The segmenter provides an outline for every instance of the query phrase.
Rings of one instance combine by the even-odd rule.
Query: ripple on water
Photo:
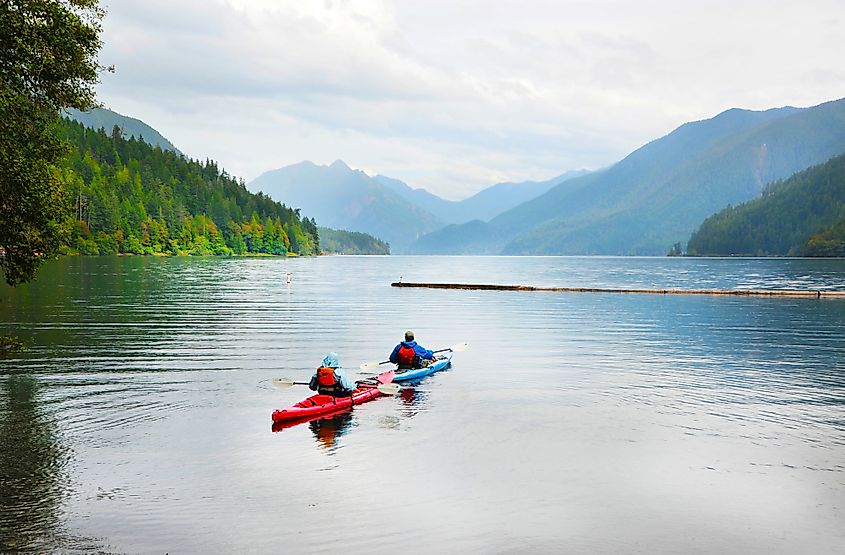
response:
[[[318,259],[67,259],[0,305],[0,325],[32,338],[32,350],[0,367],[0,425],[4,445],[18,446],[1,467],[5,484],[18,484],[0,513],[3,531],[19,526],[35,551],[84,551],[67,530],[98,538],[94,551],[136,552],[409,551],[538,551],[619,552],[636,545],[687,552],[694,532],[699,550],[711,552],[829,552],[843,544],[841,475],[845,453],[845,303],[835,301],[402,290],[388,287],[400,276],[422,282],[447,280],[560,286],[732,288],[843,287],[843,263],[807,261],[522,258],[327,257]],[[269,386],[271,377],[307,378],[326,352],[336,350],[347,368],[384,357],[408,327],[429,348],[468,341],[472,348],[455,356],[454,367],[396,395],[357,407],[347,415],[270,433],[269,414],[308,395],[304,388],[281,391]],[[333,522],[334,540],[315,522]],[[283,284],[288,270],[293,271],[293,286]]]

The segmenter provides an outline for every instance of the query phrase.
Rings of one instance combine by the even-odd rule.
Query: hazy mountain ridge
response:
[[[305,162],[266,172],[247,184],[248,189],[254,192],[262,191],[273,199],[283,199],[286,204],[299,208],[316,219],[321,226],[367,233],[388,242],[393,252],[400,251],[419,236],[445,225],[437,217],[412,203],[371,178],[361,171],[353,170],[343,162],[339,160],[328,166],[319,166],[311,162]]]
[[[94,108],[85,112],[74,109],[70,109],[65,112],[67,116],[85,126],[96,130],[103,129],[107,134],[111,134],[113,127],[117,126],[121,129],[123,138],[127,139],[133,136],[137,139],[143,139],[148,145],[158,146],[164,150],[183,154],[175,146],[158,131],[142,121],[138,119],[126,116],[105,108]]]
[[[685,124],[666,136],[648,143],[605,171],[566,181],[540,196],[500,215],[488,222],[486,231],[474,225],[465,238],[460,226],[451,230],[451,238],[440,234],[422,238],[411,248],[416,252],[472,252],[463,241],[471,241],[476,251],[512,254],[663,254],[675,241],[684,241],[703,219],[728,205],[743,202],[757,196],[768,181],[784,178],[845,151],[845,99],[805,109],[787,107],[759,112],[734,109],[726,111],[711,119]],[[472,241],[486,233],[491,239],[482,245]]]
[[[460,254],[664,254],[669,246],[690,236],[703,220],[730,205],[736,205],[758,197],[766,184],[789,176],[845,152],[845,98],[809,108],[784,107],[762,111],[730,109],[710,119],[687,123],[638,149],[614,165],[594,173],[568,172],[551,180],[496,184],[463,201],[450,201],[383,175],[371,177],[339,160],[327,167],[304,162],[262,174],[248,185],[250,191],[264,193],[315,218],[321,226],[366,233],[390,243],[393,252]],[[68,114],[88,127],[109,129],[118,124],[126,137],[132,135],[165,150],[179,152],[166,138],[143,122],[102,108],[89,112]]]
[[[423,189],[414,189],[399,180],[380,175],[375,176],[374,179],[388,186],[407,199],[425,209],[438,215],[441,219],[450,224],[458,224],[478,220],[487,221],[507,210],[542,194],[561,182],[589,173],[586,169],[567,172],[548,180],[540,181],[509,182],[499,183],[486,188],[468,198],[458,201],[450,201],[434,195]]]
[[[463,201],[445,200],[422,189],[413,189],[402,181],[381,175],[371,177],[359,170],[354,170],[339,160],[328,166],[319,166],[311,162],[305,162],[266,172],[247,185],[252,192],[262,191],[273,198],[284,199],[285,203],[299,208],[316,219],[323,226],[367,233],[388,242],[392,252],[406,252],[409,245],[421,236],[443,228],[450,222],[458,221],[462,222],[495,215],[553,187],[556,183],[583,172],[570,172],[552,180],[536,182],[497,184]]]

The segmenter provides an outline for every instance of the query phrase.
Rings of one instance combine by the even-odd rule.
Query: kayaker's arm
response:
[[[434,358],[434,352],[430,350],[424,348],[418,344],[415,347],[415,351],[418,356],[423,359],[429,359],[429,360]]]
[[[389,357],[389,362],[396,364],[398,363],[398,352],[401,347],[402,343],[398,343],[394,348]]]

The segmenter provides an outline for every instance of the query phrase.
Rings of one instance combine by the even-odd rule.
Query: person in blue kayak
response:
[[[396,345],[389,358],[390,362],[397,364],[400,371],[409,369],[420,368],[429,364],[434,360],[434,352],[423,347],[416,343],[413,331],[409,330],[405,334],[405,340]]]
[[[338,355],[333,352],[329,352],[323,360],[321,366],[316,370],[309,383],[309,388],[316,391],[320,394],[336,397],[346,397],[350,395],[355,388],[355,384],[350,380],[341,366]]]

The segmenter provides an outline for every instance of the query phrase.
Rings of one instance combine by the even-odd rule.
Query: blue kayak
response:
[[[393,378],[393,382],[398,382],[418,380],[437,372],[449,368],[451,363],[452,352],[449,352],[444,355],[437,355],[437,358],[428,366],[419,369],[401,370],[396,370]]]

